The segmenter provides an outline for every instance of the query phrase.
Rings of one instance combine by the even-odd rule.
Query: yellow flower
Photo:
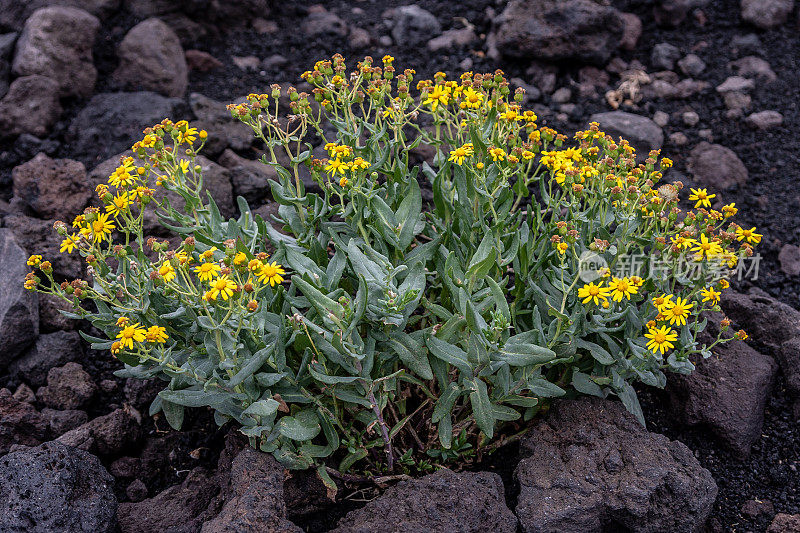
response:
[[[200,254],[200,260],[203,262],[207,261],[213,258],[214,253],[217,251],[217,247],[213,247],[208,250],[205,251]]]
[[[735,207],[735,203],[731,203],[724,206],[723,205],[722,211],[725,218],[728,218],[737,214],[738,210],[739,209]]]
[[[39,265],[40,264],[42,260],[42,256],[40,255],[31,255],[28,259],[26,263],[29,266],[35,267]]]
[[[441,85],[436,85],[427,92],[426,98],[423,102],[424,105],[430,105],[432,110],[436,111],[439,104],[448,105],[450,96],[450,90],[448,87]]]
[[[113,197],[110,204],[106,206],[106,212],[111,213],[116,217],[120,212],[127,210],[130,203],[127,191],[123,193]]]
[[[719,285],[722,290],[726,289],[730,287],[729,281],[725,279],[721,279],[719,282]]]
[[[226,276],[221,276],[210,282],[209,298],[215,300],[220,297],[224,300],[226,300],[233,295],[233,291],[237,289],[237,284],[231,280]]]
[[[663,294],[660,296],[658,296],[652,299],[652,302],[658,311],[659,313],[663,313],[665,309],[666,309],[674,305],[673,296],[672,294]]]
[[[123,187],[127,187],[131,185],[136,181],[136,177],[132,174],[133,168],[133,158],[126,158],[122,165],[117,168],[111,175],[108,180],[108,183],[113,186],[118,188]]]
[[[359,169],[363,170],[369,168],[370,166],[369,162],[360,157],[356,157],[349,165],[351,171]]]
[[[200,281],[210,281],[213,277],[219,273],[221,269],[219,265],[215,263],[204,263],[194,268],[194,271],[197,275]]]
[[[78,228],[85,224],[85,215],[81,214],[81,215],[76,216],[72,223],[73,228]]]
[[[184,132],[178,132],[178,143],[186,143],[191,144],[196,140],[196,136],[198,132],[197,129],[192,127],[193,128],[189,128]]]
[[[489,149],[489,152],[492,157],[493,161],[498,161],[498,160],[502,161],[506,158],[506,154],[503,149],[494,147],[493,147]]]
[[[101,242],[107,238],[115,228],[115,225],[109,219],[109,215],[106,213],[98,213],[96,219],[91,224],[89,230],[90,230],[90,234],[95,242]]]
[[[523,159],[528,160],[530,160],[534,158],[535,156],[536,155],[532,152],[528,150],[524,150],[522,153],[522,155]]]
[[[682,237],[684,236],[674,235],[671,239],[672,244],[680,249],[687,249],[696,244],[696,240],[689,238]]]
[[[344,175],[348,168],[348,165],[339,159],[337,157],[336,159],[330,160],[328,165],[325,168],[326,171],[333,176],[338,172],[343,175]]]
[[[702,302],[710,301],[713,304],[717,304],[720,300],[721,292],[717,291],[712,287],[711,287],[701,290],[701,294],[703,297]]]
[[[348,182],[347,178],[343,176],[343,177],[340,178],[339,183],[340,187],[344,188],[348,183]]]
[[[176,275],[175,271],[171,264],[167,261],[164,261],[158,270],[159,276],[160,274],[167,283],[175,279]]]
[[[695,256],[697,260],[701,260],[704,258],[710,258],[722,253],[722,247],[715,241],[709,241],[705,234],[701,234],[701,240],[695,242],[695,247],[690,251],[696,252]]]
[[[123,327],[128,325],[130,321],[128,317],[121,316],[117,319],[116,323],[117,327]]]
[[[561,255],[564,255],[570,246],[564,242],[560,242],[562,243],[558,243],[556,247],[558,251]]]
[[[264,263],[256,274],[260,282],[265,283],[269,282],[270,286],[281,283],[285,280],[282,276],[286,274],[285,270],[276,262],[271,263]]]
[[[247,261],[247,256],[246,254],[242,252],[238,252],[234,257],[233,262],[235,266],[240,267],[245,265]]]
[[[153,343],[164,343],[169,338],[164,327],[156,326],[152,326],[147,329],[145,336],[146,341]]]
[[[135,323],[132,325],[125,326],[118,334],[116,338],[120,340],[121,347],[131,349],[133,349],[134,342],[140,343],[144,341],[146,337],[146,330],[139,327],[140,323]]]
[[[185,175],[189,173],[189,168],[190,162],[187,160],[181,160],[179,164],[179,166],[183,174]]]
[[[578,297],[582,299],[582,303],[586,304],[594,300],[594,305],[599,305],[600,301],[606,301],[610,289],[599,285],[595,285],[593,282],[583,286],[578,292]]]
[[[497,116],[501,119],[509,122],[518,121],[522,121],[523,119],[519,114],[516,109],[508,108]]]
[[[462,165],[466,157],[471,157],[474,152],[472,143],[465,143],[464,145],[450,152],[450,156],[448,160],[454,162],[460,166]]]
[[[24,283],[23,285],[25,289],[29,290],[33,290],[36,286],[38,282],[34,279],[27,279]]]
[[[620,301],[624,298],[630,300],[631,296],[638,293],[638,288],[631,282],[629,278],[621,278],[613,277],[611,282],[609,282],[609,288],[612,292],[612,301]]]
[[[690,189],[691,193],[689,197],[689,201],[695,201],[695,208],[704,207],[711,208],[711,201],[709,201],[717,196],[714,194],[708,194],[707,189],[694,189]]]
[[[669,324],[685,325],[690,311],[695,304],[680,297],[676,297],[675,303],[661,312],[665,320],[669,321]]]
[[[461,96],[462,99],[459,105],[462,109],[476,109],[480,107],[483,102],[485,97],[484,94],[474,90],[472,87],[468,87],[462,91]]]
[[[763,236],[762,234],[755,233],[756,230],[755,226],[748,230],[737,226],[736,233],[738,242],[746,240],[747,242],[753,244],[759,244]]]
[[[676,342],[678,336],[676,332],[667,326],[663,326],[659,328],[650,328],[644,336],[649,340],[646,346],[654,353],[661,353],[662,355],[668,350],[674,348],[673,342]]]

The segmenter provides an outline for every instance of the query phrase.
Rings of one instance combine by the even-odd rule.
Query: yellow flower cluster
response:
[[[348,184],[347,173],[354,173],[368,169],[371,165],[361,157],[357,157],[350,159],[353,155],[353,150],[350,146],[333,143],[328,143],[324,146],[331,158],[325,168],[331,177],[335,177],[337,173],[341,175],[339,182],[340,186],[344,187]]]

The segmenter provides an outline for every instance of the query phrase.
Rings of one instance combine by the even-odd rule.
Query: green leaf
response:
[[[556,353],[549,349],[530,343],[507,342],[500,351],[498,359],[507,363],[512,366],[526,366],[546,363],[556,358]]]
[[[460,395],[461,390],[457,383],[451,382],[439,398],[435,404],[431,419],[434,424],[438,422],[450,414],[456,402]]]
[[[234,375],[228,383],[228,386],[232,388],[239,385],[261,368],[273,352],[274,349],[274,345],[270,345],[253,354],[243,367]]]
[[[403,362],[412,371],[424,380],[428,380],[433,379],[433,373],[428,359],[427,352],[423,344],[404,332],[396,331],[388,342]]]
[[[587,349],[595,360],[604,365],[613,365],[616,361],[607,350],[596,344],[579,338],[575,338],[577,348]]]
[[[410,245],[414,238],[415,234],[415,228],[419,219],[422,207],[422,199],[420,189],[416,179],[409,180],[410,190],[403,199],[399,207],[395,218],[400,221],[401,229],[398,236],[398,249],[404,250]]]
[[[279,430],[282,435],[290,439],[297,441],[305,441],[310,440],[317,436],[321,430],[317,415],[315,410],[309,409],[300,412],[293,416],[285,416],[280,419],[279,424]]]
[[[280,405],[276,400],[269,398],[270,399],[261,400],[254,402],[244,410],[242,414],[261,417],[267,417],[277,412]]]
[[[460,348],[436,337],[431,335],[427,340],[427,345],[433,355],[438,358],[454,366],[463,372],[468,374],[472,374],[473,370],[466,353]]]
[[[170,426],[177,431],[181,430],[182,425],[184,418],[184,406],[167,401],[162,400],[161,407],[166,419]]]
[[[465,384],[471,386],[473,390],[470,393],[470,400],[475,420],[478,426],[488,438],[492,438],[495,421],[493,407],[489,399],[487,387],[485,382],[478,378],[465,380]]]
[[[366,457],[368,453],[366,449],[359,448],[345,456],[340,463],[339,468],[339,472],[347,472],[351,468],[353,464],[362,459]]]
[[[577,371],[573,371],[572,382],[573,387],[579,392],[590,395],[600,397],[604,397],[601,387],[596,384],[589,375],[583,373],[576,370]]]
[[[535,375],[527,378],[527,384],[530,391],[538,396],[546,398],[551,397],[560,397],[565,395],[566,391],[557,385],[549,381],[541,375]]]
[[[338,303],[325,295],[315,287],[296,274],[291,277],[293,284],[305,295],[322,316],[327,318],[329,312],[340,318],[344,316],[344,308]]]

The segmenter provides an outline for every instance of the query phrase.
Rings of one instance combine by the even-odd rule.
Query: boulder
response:
[[[628,141],[635,148],[640,159],[644,159],[651,150],[656,150],[662,147],[664,138],[662,129],[650,118],[622,111],[612,111],[592,115],[590,120],[598,122],[601,129],[615,137],[620,136]]]
[[[222,67],[223,63],[207,52],[195,49],[191,49],[185,51],[185,57],[187,65],[190,70],[201,72],[208,72]]]
[[[767,61],[757,56],[746,56],[731,63],[730,66],[739,76],[746,77],[757,77],[760,81],[769,83],[777,79],[777,76]]]
[[[422,44],[438,36],[442,32],[440,23],[434,15],[428,11],[415,4],[396,7],[393,14],[394,23],[391,33],[395,43],[401,46],[410,47],[414,47]]]
[[[18,245],[13,233],[8,229],[0,228],[0,278],[2,289],[0,293],[0,370],[4,369],[31,345],[39,334],[38,295],[23,288],[24,276],[30,271],[26,264],[29,255]]]
[[[166,383],[159,379],[145,379],[127,378],[123,390],[126,401],[137,409],[142,410],[148,408],[161,390],[164,390]]]
[[[653,13],[656,23],[663,26],[676,27],[680,25],[685,19],[689,11],[696,4],[691,0],[658,0],[653,8]]]
[[[681,56],[680,50],[675,46],[665,42],[654,45],[651,54],[651,63],[655,69],[670,71],[674,69],[675,63]]]
[[[37,397],[47,406],[56,409],[75,409],[85,406],[92,398],[97,391],[97,387],[90,376],[79,363],[71,362],[59,367],[51,368],[47,376],[47,385],[37,390]]]
[[[347,23],[334,13],[327,10],[319,4],[309,9],[308,15],[301,23],[300,28],[308,37],[339,38],[347,35]]]
[[[513,533],[517,531],[517,519],[506,505],[503,484],[498,474],[486,472],[466,472],[456,473],[446,468],[418,479],[406,481],[388,489],[385,493],[362,508],[350,513],[341,520],[334,533],[356,533],[371,531],[388,531],[392,532],[423,531],[434,533],[448,533],[454,531],[476,533],[490,531],[502,533]]]
[[[622,18],[624,22],[624,29],[622,38],[620,44],[620,48],[630,51],[635,49],[642,34],[643,27],[641,19],[636,15],[632,13],[622,13]]]
[[[196,533],[200,528],[219,489],[211,475],[204,469],[199,467],[190,471],[182,483],[170,487],[151,498],[133,503],[120,503],[117,515],[121,530],[125,533],[151,533],[157,531],[169,531],[173,533]]]
[[[6,531],[24,531],[34,533],[47,533],[59,531],[75,533],[112,533],[116,531],[116,519],[117,501],[113,491],[114,481],[96,457],[84,451],[72,448],[56,442],[48,442],[38,447],[9,453],[0,459],[0,523]]]
[[[112,156],[131,147],[133,143],[142,138],[144,129],[160,122],[166,117],[174,117],[184,114],[182,99],[168,98],[152,92],[144,91],[132,93],[103,93],[95,95],[73,120],[68,133],[72,156],[80,160],[90,168]]]
[[[541,59],[549,61],[576,60],[600,64],[606,63],[622,42],[626,21],[617,9],[588,0],[511,0],[499,18],[496,35],[497,47],[504,55],[520,59]]]
[[[15,167],[12,172],[13,193],[36,213],[43,218],[61,218],[70,219],[82,212],[92,195],[84,165],[80,162],[68,159],[53,160],[44,153],[40,153],[33,159],[22,165]]]
[[[193,121],[191,125],[199,130],[205,129],[208,135],[202,152],[210,157],[215,157],[229,147],[238,151],[243,151],[250,148],[254,140],[254,133],[251,127],[232,117],[225,103],[214,100],[198,93],[191,93],[190,98],[190,106],[197,120]]]
[[[33,12],[43,7],[58,5],[80,8],[101,19],[106,18],[119,8],[121,0],[4,0],[0,0],[0,26],[5,26],[17,31],[22,29],[26,21]]]
[[[16,76],[42,75],[57,82],[62,96],[88,97],[92,94],[97,76],[97,71],[93,62],[92,50],[97,32],[100,27],[100,21],[88,12],[74,7],[50,6],[36,11],[28,18],[18,41],[12,69]]]
[[[699,186],[711,188],[715,190],[726,190],[738,186],[744,185],[748,179],[748,173],[747,169],[735,153],[727,147],[717,144],[713,144],[703,141],[691,150],[687,166]]]
[[[769,29],[781,25],[786,21],[794,6],[794,0],[741,0],[741,15],[743,20],[761,29]]]
[[[51,433],[55,438],[84,424],[88,421],[88,414],[82,410],[57,410],[44,407],[41,412],[42,416],[47,422]]]
[[[204,523],[201,529],[202,533],[222,533],[299,532],[303,531],[286,519],[286,506],[283,495],[284,468],[270,455],[247,447],[234,458],[231,465],[229,482],[224,489],[224,506],[216,517]]]
[[[26,134],[30,134],[41,137],[47,135],[58,120],[62,110],[59,99],[59,88],[57,83],[49,78],[37,75],[18,77],[10,85],[7,92],[0,102],[0,138]]]
[[[632,532],[701,531],[712,509],[717,493],[717,487],[710,473],[701,467],[689,448],[660,434],[649,433],[619,402],[591,398],[556,402],[544,421],[539,422],[521,442],[522,459],[514,472],[520,488],[516,512],[525,533],[579,531],[585,533],[622,530]]]
[[[141,438],[141,415],[133,408],[127,407],[116,409],[108,414],[93,419],[61,435],[57,440],[64,444],[104,456],[117,455],[129,449],[134,449]]]
[[[797,336],[783,343],[776,353],[776,358],[786,379],[786,385],[789,392],[795,397],[800,397],[800,336]]]
[[[229,169],[232,184],[235,195],[244,197],[250,205],[260,205],[264,203],[270,192],[269,180],[278,180],[276,168],[258,161],[245,159],[237,155],[232,150],[226,150],[219,159],[219,163]]]
[[[150,18],[133,27],[125,36],[118,49],[119,65],[112,77],[125,88],[137,90],[148,90],[160,93],[166,96],[179,97],[184,95],[188,85],[188,68],[184,52],[179,39],[173,30],[158,18]]]
[[[39,335],[31,349],[24,355],[13,362],[8,369],[10,375],[35,387],[45,385],[48,373],[52,368],[62,366],[68,363],[82,360],[84,353],[83,346],[80,335],[74,331],[59,331],[52,333]]]
[[[738,457],[745,458],[749,455],[752,445],[760,436],[766,407],[777,370],[777,365],[771,357],[760,353],[741,341],[734,341],[714,348],[712,356],[706,359],[700,357],[693,360],[697,368],[690,375],[670,374],[668,381],[668,390],[673,408],[685,424],[703,428],[715,436]]]
[[[795,533],[800,530],[800,514],[793,514],[793,515],[782,513],[778,513],[773,520],[765,533]]]
[[[773,110],[766,110],[750,114],[746,119],[746,123],[753,128],[760,130],[764,130],[773,128],[782,125],[783,121],[783,115],[777,111]]]
[[[52,263],[55,276],[73,279],[80,277],[83,271],[83,264],[82,259],[77,253],[67,254],[61,254],[59,250],[63,239],[53,228],[54,220],[43,220],[22,215],[12,215],[5,218],[5,227],[12,231],[15,239],[27,252],[41,255]],[[15,335],[20,333],[15,331]]]
[[[739,325],[745,329],[752,338],[772,348],[778,348],[786,341],[800,334],[800,312],[788,305],[778,301],[762,291],[754,291],[749,294],[738,293],[730,290],[722,293],[721,306],[726,315]]]
[[[2,388],[0,392],[0,455],[6,454],[13,445],[19,444],[27,446],[36,446],[48,438],[48,422],[31,404],[17,399],[8,389]]]
[[[66,311],[71,312],[73,308],[72,304],[52,295],[44,294],[39,294],[39,307],[40,329],[41,333],[52,333],[60,331],[70,331],[75,330],[78,321],[64,316],[60,311]]]

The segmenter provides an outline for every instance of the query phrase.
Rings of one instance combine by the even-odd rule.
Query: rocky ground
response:
[[[401,6],[379,0],[272,3],[266,0],[0,0],[0,388],[0,531],[379,531],[463,531],[800,531],[800,445],[797,440],[800,387],[800,294],[800,150],[797,88],[800,84],[800,13],[792,0],[509,0],[422,1]],[[414,67],[420,76],[500,69],[527,91],[526,102],[546,124],[568,133],[598,119],[604,130],[627,137],[641,150],[659,148],[677,163],[670,178],[705,187],[740,206],[739,218],[764,232],[758,280],[743,280],[723,303],[724,312],[751,334],[752,343],[731,345],[700,364],[694,376],[671,379],[666,391],[640,390],[649,431],[644,431],[615,402],[562,402],[522,440],[462,472],[446,471],[380,488],[343,479],[335,496],[309,473],[285,474],[270,456],[249,451],[234,432],[217,428],[207,412],[192,412],[182,432],[171,431],[163,419],[146,414],[159,384],[114,378],[115,360],[86,348],[77,331],[89,329],[59,316],[57,303],[21,291],[27,254],[35,252],[52,258],[57,275],[74,279],[84,270],[77,257],[59,257],[52,221],[79,213],[144,127],[167,117],[188,119],[211,133],[203,162],[207,186],[226,214],[234,214],[236,194],[269,213],[268,169],[252,162],[259,156],[248,129],[230,120],[224,104],[274,83],[294,83],[308,66],[336,51],[348,57],[395,55],[397,67]]]

